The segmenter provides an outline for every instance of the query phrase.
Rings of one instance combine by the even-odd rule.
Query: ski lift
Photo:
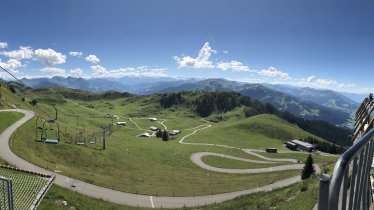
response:
[[[59,124],[57,120],[58,114],[58,112],[55,106],[53,104],[53,106],[55,110],[55,119],[51,119],[47,121],[44,121],[43,124],[42,130],[41,139],[44,143],[48,143],[57,144],[60,142],[60,131]],[[53,132],[56,134],[51,137],[52,136],[47,133],[50,133]]]
[[[93,131],[91,136],[88,138],[90,139],[89,143],[92,144],[96,144],[96,137],[97,139],[95,131]]]
[[[76,138],[75,141],[77,145],[86,145],[86,141],[85,128],[82,128],[84,129],[80,131],[76,134]]]

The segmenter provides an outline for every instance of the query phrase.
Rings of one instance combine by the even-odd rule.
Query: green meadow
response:
[[[187,102],[167,109],[159,106],[160,95],[138,96],[127,94],[119,95],[115,93],[102,94],[66,89],[57,89],[50,90],[46,89],[26,92],[21,95],[12,96],[9,92],[4,91],[8,104],[14,104],[18,107],[33,110],[36,115],[33,119],[26,123],[11,137],[11,149],[22,158],[47,169],[91,183],[113,189],[132,193],[163,196],[190,196],[214,194],[249,189],[301,174],[299,170],[284,171],[261,174],[225,174],[208,171],[197,166],[191,162],[190,157],[194,152],[212,152],[257,160],[261,159],[237,149],[214,146],[198,145],[183,145],[178,142],[182,137],[193,133],[196,127],[211,124],[210,128],[198,131],[184,140],[184,142],[208,144],[218,144],[244,148],[258,149],[263,150],[268,147],[274,147],[281,151],[289,151],[282,145],[285,140],[314,136],[293,125],[288,123],[272,115],[265,114],[246,118],[241,107],[225,113],[214,113],[208,120],[216,115],[222,117],[222,121],[216,123],[207,121],[196,114],[190,102],[196,97],[196,93],[184,93]],[[41,116],[44,120],[53,119],[55,114],[53,103],[57,109],[61,140],[57,145],[40,143],[36,137],[36,126],[40,126],[42,122],[36,123],[36,116]],[[286,163],[264,164],[258,164],[207,156],[202,160],[212,166],[224,168],[258,168],[281,165]],[[137,137],[141,133],[148,130],[151,125],[162,129],[161,120],[168,130],[182,130],[180,134],[172,137],[166,142],[156,138],[147,138]],[[112,124],[112,119],[106,118],[107,114],[117,115],[113,122],[126,121],[126,126],[119,126],[113,125],[113,133],[106,137],[106,149],[102,150],[103,141],[100,135],[105,127]],[[261,155],[276,158],[294,158],[302,161],[306,160],[306,154],[298,153],[279,153],[275,154],[261,153]],[[337,157],[329,157],[314,155],[315,162],[323,164],[336,161]],[[71,191],[54,186],[48,195],[64,194],[68,195]],[[74,140],[80,132],[85,133],[86,145],[76,145]],[[53,128],[47,132],[49,138],[57,138],[57,126],[45,124]],[[91,203],[101,202],[91,198],[79,196],[78,203],[89,198]],[[36,106],[31,106],[27,101],[35,98],[38,102]],[[150,122],[149,117],[159,118],[158,122]],[[21,101],[22,97],[26,98],[26,102]],[[87,143],[96,139],[94,144]],[[101,204],[111,206],[117,206],[113,204]],[[93,132],[97,136],[92,138]]]

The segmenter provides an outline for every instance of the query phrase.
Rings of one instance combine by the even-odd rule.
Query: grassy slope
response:
[[[62,210],[69,209],[92,210],[101,210],[105,209],[116,210],[125,210],[136,209],[138,210],[143,209],[147,208],[139,208],[133,207],[114,204],[103,200],[92,198],[76,192],[61,187],[57,185],[52,185],[52,186],[42,201],[37,210]],[[67,206],[63,206],[63,201],[67,201]]]
[[[268,147],[274,147],[280,150],[288,151],[289,150],[282,146],[283,142],[294,139],[303,138],[309,136],[315,136],[273,115],[263,114],[248,118],[240,119],[234,118],[230,118],[227,120],[216,124],[210,129],[204,130],[193,136],[187,139],[188,142],[205,143],[216,143],[244,148],[259,149],[265,149]]]
[[[23,117],[23,115],[22,113],[10,112],[0,112],[0,132],[1,134],[4,130],[15,122]]]
[[[96,111],[92,111],[78,106],[50,93],[40,93],[36,97],[31,93],[25,97],[32,98],[42,96],[44,103],[40,103],[35,107],[31,107],[26,103],[25,108],[33,109],[44,116],[53,117],[53,108],[45,104],[52,101],[57,102],[62,126],[67,125],[69,130],[77,130],[75,114],[80,116],[79,123],[89,129],[98,127],[105,124],[107,120],[99,117],[109,113],[123,115],[128,124],[127,128],[117,128],[108,141],[108,149],[104,152],[68,144],[68,140],[59,145],[45,145],[32,141],[34,134],[34,122],[29,122],[13,138],[12,147],[16,152],[25,158],[39,165],[53,169],[61,170],[65,174],[81,179],[110,187],[114,186],[118,189],[133,192],[163,195],[191,195],[215,193],[244,189],[254,186],[257,186],[297,174],[298,171],[267,174],[266,179],[261,175],[226,175],[204,171],[190,162],[189,157],[192,152],[210,151],[243,157],[252,157],[240,151],[200,146],[179,145],[175,141],[163,142],[155,140],[134,138],[140,132],[129,128],[136,128],[128,122],[128,117],[155,117],[167,119],[165,123],[169,129],[182,129],[194,127],[202,124],[199,117],[194,114],[188,104],[169,109],[162,109],[154,105],[157,95],[149,96],[132,96],[116,99],[107,100],[101,99],[94,101],[74,101],[81,106],[92,105]],[[266,136],[262,133],[248,132],[243,128],[237,125],[235,134],[230,136],[231,141],[237,135],[247,135],[258,136],[265,140],[259,144],[245,143],[253,148],[263,148],[267,143],[281,149],[280,140]],[[229,129],[237,121],[243,123],[251,119],[244,119],[242,110],[238,109],[224,115],[225,121],[213,125],[212,129],[227,122]],[[207,135],[204,139],[209,141],[212,136],[217,136],[217,130],[211,130],[211,136]],[[22,139],[31,139],[27,141],[19,141]],[[189,131],[183,131],[184,136]],[[143,172],[146,167],[148,172]],[[24,148],[28,148],[27,153]]]
[[[204,162],[209,165],[212,166],[220,168],[242,169],[262,168],[265,168],[290,164],[286,162],[273,163],[269,164],[257,163],[247,162],[241,161],[215,156],[206,156],[202,158],[203,162]]]
[[[284,209],[307,210],[311,210],[317,202],[318,196],[318,177],[312,177],[314,178],[293,185],[275,190],[271,192],[262,192],[244,196],[228,201],[222,203],[209,205],[196,208],[187,208],[190,209],[197,209],[201,210],[216,209],[220,210],[243,209]],[[43,210],[60,210],[74,207],[83,210],[99,210],[103,209],[120,210],[134,210],[149,209],[147,208],[139,208],[114,204],[101,200],[95,199],[55,185],[53,185],[43,200],[38,209]],[[62,201],[67,201],[68,205],[66,207],[61,204]]]
[[[4,130],[15,122],[23,117],[23,115],[22,113],[8,112],[0,112],[0,133],[4,131]],[[0,164],[7,164],[7,162],[0,158]]]

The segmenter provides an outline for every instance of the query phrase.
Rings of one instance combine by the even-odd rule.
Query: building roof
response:
[[[309,144],[309,143],[298,140],[292,140],[291,142],[295,143],[295,144],[303,146],[309,148],[313,148],[313,145]]]
[[[147,132],[145,132],[141,134],[138,136],[150,137],[150,134]]]
[[[296,146],[296,144],[290,141],[289,141],[285,143],[291,145],[293,146]]]

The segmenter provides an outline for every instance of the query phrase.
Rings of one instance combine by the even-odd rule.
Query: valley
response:
[[[78,185],[73,180],[81,180],[87,183],[105,187],[116,191],[160,197],[165,196],[180,198],[187,196],[219,195],[223,193],[251,189],[278,182],[298,175],[308,154],[290,151],[282,145],[286,140],[313,137],[325,140],[307,132],[271,114],[261,114],[246,118],[243,105],[222,113],[216,112],[204,119],[196,113],[192,102],[205,94],[189,92],[182,93],[183,102],[179,102],[169,108],[164,108],[159,104],[163,94],[142,96],[112,92],[102,93],[94,93],[65,89],[43,89],[24,92],[17,96],[5,88],[1,92],[8,103],[27,108],[46,119],[52,119],[55,115],[52,102],[58,110],[58,118],[61,129],[61,140],[59,144],[46,144],[35,140],[35,118],[25,123],[12,137],[10,146],[17,155],[47,170],[74,178],[63,182],[63,186]],[[83,129],[87,133],[97,132],[110,123],[114,123],[112,134],[107,137],[105,150],[101,148],[102,140],[97,139],[93,145],[89,143],[92,139],[85,140],[86,144],[77,146],[73,138]],[[153,137],[138,137],[142,132],[150,132],[151,126],[169,130],[178,130],[183,131],[166,141]],[[335,162],[338,156],[326,156],[314,154],[315,163],[322,165]],[[262,152],[269,147],[277,148],[279,152],[274,154]],[[126,121],[126,126],[115,126],[116,121]],[[25,102],[37,99],[37,104],[33,106]],[[108,114],[116,116],[113,122],[107,118]],[[150,121],[150,118],[157,118],[157,121]],[[194,158],[203,152],[207,154]],[[217,115],[220,120],[215,122]],[[292,167],[295,162],[300,162]],[[25,101],[22,105],[22,97]]]

